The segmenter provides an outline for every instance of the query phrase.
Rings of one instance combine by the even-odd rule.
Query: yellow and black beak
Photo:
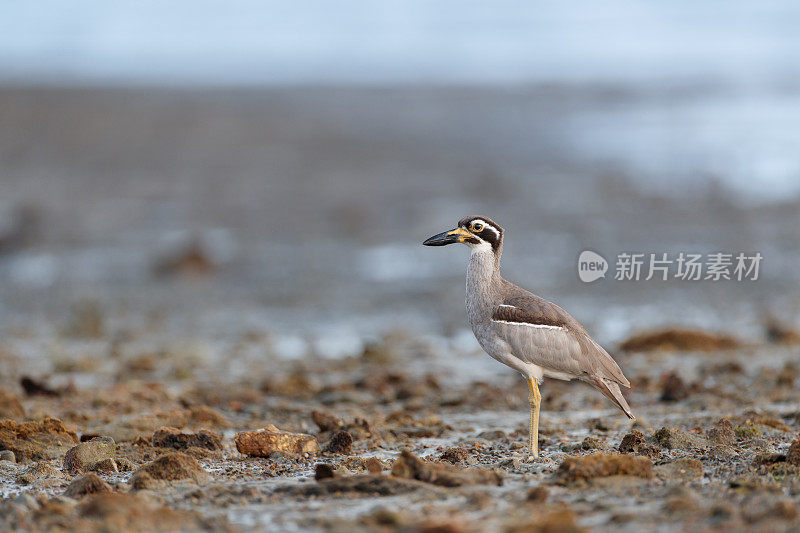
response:
[[[422,245],[431,246],[443,246],[455,243],[462,243],[472,236],[467,230],[459,227],[433,236],[424,241]]]

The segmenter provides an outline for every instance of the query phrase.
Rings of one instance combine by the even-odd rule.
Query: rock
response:
[[[549,490],[546,486],[542,485],[538,485],[529,489],[526,495],[526,501],[536,503],[544,503],[548,499],[549,495]]]
[[[113,459],[116,451],[116,443],[109,437],[98,437],[89,441],[80,443],[69,450],[64,457],[64,469],[71,474],[75,474],[92,470],[95,464],[106,459]]]
[[[685,481],[689,481],[703,477],[703,465],[698,459],[684,457],[669,463],[656,466],[655,469],[657,474],[667,480]]]
[[[158,447],[165,447],[183,450],[190,447],[197,447],[212,450],[221,451],[223,448],[221,440],[217,434],[205,429],[200,430],[196,433],[183,433],[179,429],[171,427],[163,427],[154,432],[152,439],[152,445]]]
[[[647,332],[631,336],[620,345],[620,349],[627,352],[674,351],[697,351],[710,352],[729,349],[735,349],[742,344],[736,339],[726,335],[711,333],[700,330],[673,328]]]
[[[18,475],[16,480],[18,484],[25,485],[29,485],[35,482],[39,482],[38,484],[50,485],[55,483],[59,483],[65,478],[62,472],[47,462],[41,461],[28,467],[25,471]]]
[[[580,445],[580,449],[585,450],[600,450],[605,449],[605,444],[600,439],[590,436],[586,436]]]
[[[326,464],[318,464],[315,468],[315,473],[314,478],[318,481],[322,480],[336,477],[335,471],[332,465]]]
[[[312,420],[318,427],[320,431],[332,431],[345,425],[342,420],[330,414],[315,410],[311,414]]]
[[[0,461],[3,461],[16,462],[16,458],[14,452],[10,450],[4,450],[0,451]]]
[[[116,462],[114,458],[109,458],[99,461],[90,467],[92,471],[108,474],[118,473],[119,469]]]
[[[466,470],[448,465],[424,462],[407,450],[403,450],[400,457],[394,464],[392,468],[392,475],[399,478],[414,479],[440,486],[451,487],[480,484],[502,485],[502,477],[498,472],[483,470]]]
[[[379,474],[383,471],[384,467],[383,463],[379,459],[375,457],[370,457],[364,461],[364,465],[368,472],[372,474]]]
[[[624,436],[620,444],[618,449],[620,453],[624,453],[636,455],[641,455],[649,457],[652,459],[658,457],[661,453],[659,448],[647,442],[644,436],[640,431],[634,430]]]
[[[19,397],[9,391],[2,389],[4,390],[0,390],[0,419],[20,419],[25,417],[25,409]]]
[[[676,402],[684,399],[688,397],[690,393],[690,389],[679,375],[675,371],[663,376],[661,382],[661,392],[660,401],[665,402]]]
[[[654,439],[657,444],[663,447],[671,450],[676,449],[686,450],[691,449],[704,448],[708,443],[702,438],[694,435],[688,434],[674,427],[661,427],[654,435]]]
[[[617,476],[633,476],[648,479],[653,478],[653,463],[649,458],[636,456],[598,453],[582,457],[567,456],[559,467],[556,476],[562,484],[583,480],[589,480],[600,477]]]
[[[86,495],[103,492],[111,492],[111,487],[101,478],[97,474],[89,473],[74,479],[67,488],[64,494],[72,498],[79,498]]]
[[[735,438],[734,427],[731,421],[727,418],[721,418],[716,422],[712,428],[708,430],[707,435],[708,438],[712,443],[725,446],[732,446],[735,442]]]
[[[339,454],[348,454],[352,451],[353,437],[348,431],[338,431],[333,436],[328,444],[326,451]]]
[[[792,442],[786,454],[786,460],[791,464],[796,466],[800,466],[800,439],[797,439]]]
[[[195,459],[190,456],[180,452],[172,452],[164,455],[138,469],[132,476],[132,482],[136,483],[136,478],[146,475],[155,480],[164,480],[168,481],[188,479],[198,482],[205,482],[210,478],[209,474],[199,465]]]
[[[0,449],[11,450],[19,463],[28,460],[47,460],[61,457],[68,449],[78,443],[77,435],[73,432],[68,430],[61,420],[51,417],[47,417],[41,421],[16,422],[12,420],[6,420],[0,421]]]
[[[467,449],[463,447],[452,447],[443,451],[440,457],[440,461],[449,463],[455,465],[462,465],[473,464],[477,461],[472,457]]]
[[[262,429],[237,433],[234,438],[237,449],[242,454],[259,457],[267,457],[276,452],[295,454],[302,454],[306,453],[313,454],[319,452],[319,447],[315,438],[310,435],[299,433],[293,433],[282,431],[272,424]]]

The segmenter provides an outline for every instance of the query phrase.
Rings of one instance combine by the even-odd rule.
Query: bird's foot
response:
[[[538,460],[539,456],[538,452],[533,452],[535,453],[530,453],[524,460],[524,462],[529,463],[535,462]]]

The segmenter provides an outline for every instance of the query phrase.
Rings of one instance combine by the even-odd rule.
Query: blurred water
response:
[[[634,3],[619,1],[548,1],[532,3],[516,0],[481,2],[411,0],[298,2],[249,0],[230,2],[218,0],[138,1],[104,2],[99,0],[19,2],[8,0],[0,3],[0,80],[6,83],[48,82],[53,83],[169,84],[390,83],[627,82],[677,85],[700,80],[761,87],[794,82],[800,69],[800,5],[789,0],[754,2],[690,1]]]
[[[155,308],[174,312],[164,329],[216,339],[255,328],[276,331],[274,350],[295,359],[312,350],[329,357],[360,350],[363,339],[388,328],[461,334],[465,251],[422,249],[419,241],[473,212],[492,216],[508,228],[504,268],[509,278],[563,304],[604,340],[618,340],[635,328],[687,322],[758,338],[764,310],[785,309],[790,322],[800,308],[800,232],[800,4],[785,0],[751,3],[677,1],[656,3],[573,1],[476,3],[448,1],[322,2],[222,1],[0,2],[0,217],[28,204],[42,214],[42,232],[31,246],[0,256],[0,319],[5,325],[34,324],[49,332],[78,298],[94,298],[121,323],[135,322]],[[575,258],[587,247],[611,257],[621,251],[762,251],[766,260],[758,284],[580,284],[575,273]],[[159,278],[153,265],[177,243],[197,239],[216,266],[212,275],[195,282]]]

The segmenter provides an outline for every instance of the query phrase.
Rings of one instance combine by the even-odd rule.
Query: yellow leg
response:
[[[541,395],[538,388],[538,384],[536,378],[527,378],[529,390],[530,415],[529,438],[529,449],[531,457],[538,458],[538,434],[539,414],[541,399]]]

